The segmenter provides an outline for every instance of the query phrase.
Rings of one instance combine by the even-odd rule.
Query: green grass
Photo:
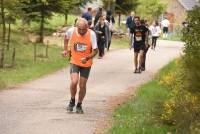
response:
[[[129,48],[129,41],[128,37],[124,37],[126,38],[112,38],[112,41],[111,48],[118,49]]]
[[[28,42],[28,41],[25,34],[21,32],[14,32],[16,33],[12,33],[13,37],[13,40],[11,44],[11,48],[8,52],[6,49],[5,56],[6,57],[5,61],[6,65],[11,63],[11,58],[13,46],[14,43],[16,47],[16,62],[14,67],[12,68],[6,68],[0,69],[0,89],[6,88],[26,81],[32,80],[60,69],[66,66],[67,64],[67,60],[63,58],[62,59],[61,53],[62,49],[56,46],[49,46],[49,57],[47,58],[41,58],[42,55],[45,56],[45,46],[40,44],[37,44],[37,55],[41,55],[40,56],[39,58],[38,56],[36,62],[34,62],[34,45]]]
[[[167,132],[171,132],[174,130],[173,127],[162,123],[160,119],[162,111],[162,105],[164,101],[168,99],[169,95],[169,90],[159,85],[158,80],[165,75],[165,74],[174,69],[176,63],[172,62],[171,63],[162,69],[155,79],[141,86],[138,90],[136,97],[132,97],[128,102],[118,107],[115,111],[113,117],[113,124],[112,128],[108,131],[108,133],[117,134],[166,134]]]

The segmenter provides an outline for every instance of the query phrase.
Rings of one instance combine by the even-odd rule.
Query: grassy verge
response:
[[[128,37],[126,38],[127,37],[123,38],[114,38],[113,36],[112,41],[111,48],[118,49],[129,48],[129,41]]]
[[[66,66],[67,62],[67,60],[61,57],[61,48],[60,48],[56,46],[49,46],[48,53],[48,58],[45,58],[45,46],[41,44],[37,44],[37,54],[38,56],[35,63],[34,60],[34,46],[31,42],[30,44],[27,39],[25,34],[20,32],[15,32],[13,33],[12,34],[13,38],[9,52],[7,49],[5,52],[5,62],[8,66],[9,65],[11,61],[12,51],[15,44],[16,50],[16,59],[15,66],[11,68],[6,68],[0,69],[0,89],[6,88],[12,86],[16,84],[35,79],[44,75],[55,71]]]
[[[165,100],[168,99],[169,95],[169,90],[159,85],[159,79],[171,71],[175,68],[175,62],[173,61],[168,65],[161,70],[154,80],[151,81],[146,84],[142,85],[138,90],[137,95],[136,97],[130,99],[126,104],[122,105],[116,109],[114,114],[113,117],[113,124],[112,128],[108,131],[108,133],[117,134],[166,134],[167,132],[171,132],[173,131],[173,127],[167,125],[162,123],[160,119],[162,111],[162,105]]]

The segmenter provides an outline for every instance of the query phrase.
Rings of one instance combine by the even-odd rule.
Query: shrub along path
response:
[[[107,105],[110,98],[115,97],[127,92],[129,88],[134,88],[151,79],[160,68],[176,57],[180,55],[183,46],[181,42],[162,41],[158,41],[159,46],[158,46],[156,51],[149,50],[147,61],[147,70],[141,74],[133,74],[133,52],[127,49],[112,51],[106,54],[105,59],[95,59],[87,86],[87,93],[83,105],[85,113],[83,115],[75,114],[68,114],[65,108],[66,103],[70,97],[69,90],[69,68],[65,69],[31,82],[23,84],[8,90],[4,90],[0,92],[0,133],[5,134],[71,134],[92,134],[95,130],[98,121],[108,115],[107,109],[109,106]]]

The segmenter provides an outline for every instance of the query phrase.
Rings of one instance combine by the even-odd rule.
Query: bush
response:
[[[162,84],[171,89],[171,96],[169,100],[165,102],[163,106],[164,112],[161,117],[163,121],[176,127],[176,133],[180,134],[185,133],[196,134],[200,132],[200,90],[200,61],[199,63],[200,55],[200,15],[199,17],[200,11],[200,7],[197,7],[188,13],[187,21],[189,26],[183,29],[183,35],[182,39],[185,43],[184,54],[180,62],[179,60],[177,70],[175,73],[173,72],[165,76],[160,82]]]
[[[187,89],[188,85],[187,81],[185,79],[185,75],[181,65],[184,63],[180,61],[177,66],[177,70],[174,72],[172,72],[167,75],[162,79],[160,80],[160,84],[161,84],[167,87],[170,91],[170,99],[166,101],[163,105],[163,108],[164,112],[161,117],[161,118],[165,123],[176,126],[176,131],[181,134],[184,133],[189,133],[191,126],[195,127],[192,124],[198,120],[200,112],[199,99],[198,95],[192,93],[184,89]]]
[[[188,19],[187,17],[188,27],[183,30],[183,40],[185,43],[185,47],[184,52],[185,54],[183,58],[184,64],[183,63],[185,74],[186,72],[186,79],[187,79],[189,84],[189,88],[187,89],[191,90],[188,92],[196,92],[200,93],[200,61],[199,63],[200,55],[200,14],[200,7],[196,7],[196,8],[188,13]]]

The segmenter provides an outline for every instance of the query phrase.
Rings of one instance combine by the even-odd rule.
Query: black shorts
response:
[[[140,50],[143,50],[144,52],[145,48],[145,45],[143,44],[137,43],[135,43],[133,44],[134,52],[139,53]]]
[[[86,78],[88,78],[90,73],[91,67],[82,67],[74,64],[70,64],[70,74],[73,73],[80,73],[80,76]]]
[[[163,33],[168,33],[168,27],[163,27]]]

